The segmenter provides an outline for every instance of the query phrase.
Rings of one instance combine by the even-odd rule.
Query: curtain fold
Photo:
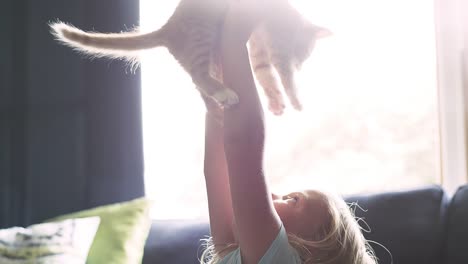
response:
[[[9,0],[4,2],[0,11],[1,23],[1,33],[10,36],[0,43],[1,60],[0,116],[0,228],[15,225],[28,225],[58,215],[101,205],[133,199],[144,195],[140,94],[140,75],[138,71],[134,74],[127,73],[125,63],[96,60],[91,61],[54,41],[46,23],[59,19],[87,30],[111,31],[118,32],[138,24],[138,1],[111,0],[95,1],[91,0],[73,1],[49,0],[38,1]]]
[[[86,154],[90,180],[88,184],[88,204],[93,205],[107,204],[115,201],[115,197],[125,200],[131,199],[144,194],[143,172],[143,154],[142,141],[140,71],[132,74],[124,62],[111,62],[104,60],[86,60],[83,75],[84,75],[87,103],[87,124],[86,137],[88,149]],[[138,25],[139,11],[138,1],[118,0],[110,0],[108,1],[86,1],[84,5],[85,22],[85,28],[102,32],[119,32]],[[102,192],[103,186],[108,186],[107,192]]]
[[[25,211],[20,209],[24,207],[26,186],[25,182],[26,174],[26,169],[23,164],[26,156],[26,121],[28,109],[26,101],[26,81],[21,72],[25,72],[25,64],[21,62],[25,60],[25,26],[28,20],[24,17],[20,23],[18,23],[20,19],[19,14],[22,14],[25,7],[25,3],[21,1],[8,1],[3,3],[0,12],[0,32],[4,37],[0,43],[0,156],[0,227],[6,225],[10,225],[14,223],[24,223]]]

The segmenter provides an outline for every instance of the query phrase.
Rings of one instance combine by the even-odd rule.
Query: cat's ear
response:
[[[314,25],[310,25],[309,28],[310,31],[312,31],[316,39],[319,39],[329,37],[333,35],[332,31],[326,28]]]
[[[329,37],[333,35],[333,32],[330,30],[326,28],[321,27],[317,27],[316,31],[316,35],[317,39],[319,39]]]

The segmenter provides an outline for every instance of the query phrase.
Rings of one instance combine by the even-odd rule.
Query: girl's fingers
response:
[[[204,101],[208,114],[218,120],[223,118],[223,109],[211,98],[203,94],[201,94],[201,96]]]
[[[229,10],[225,22],[225,27],[231,29],[230,32],[235,32],[238,38],[242,41],[247,42],[251,34],[255,28],[261,20],[261,13],[260,9],[261,3],[265,0],[231,0]]]
[[[217,106],[213,99],[210,98],[203,94],[201,94],[201,96],[204,101],[206,107],[208,111],[210,111],[216,109]]]

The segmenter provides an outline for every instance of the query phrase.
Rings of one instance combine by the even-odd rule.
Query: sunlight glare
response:
[[[342,192],[357,192],[386,187],[394,175],[402,174],[405,167],[401,161],[389,162],[382,160],[381,156],[402,151],[402,146],[376,148],[385,139],[394,140],[373,113],[382,113],[387,116],[410,116],[407,122],[435,114],[436,94],[435,51],[432,4],[425,0],[398,0],[385,2],[368,0],[347,1],[343,0],[316,1],[312,0],[291,1],[304,16],[317,25],[329,28],[333,32],[333,36],[318,41],[315,50],[298,75],[299,94],[304,106],[303,112],[295,112],[289,104],[283,117],[274,117],[266,108],[267,136],[265,157],[266,175],[270,175],[274,192],[282,193],[306,186],[329,185]],[[207,218],[207,206],[203,173],[204,106],[189,76],[177,63],[164,47],[145,52],[142,60],[143,114],[146,194],[156,202],[152,218]],[[162,26],[172,13],[179,1],[141,0],[141,29],[145,31],[154,30]],[[343,126],[356,138],[367,137],[366,146],[356,146],[363,151],[353,151],[354,146],[344,147],[332,155],[330,150],[339,142]],[[307,144],[309,149],[324,149],[319,156],[314,152],[298,153],[297,147]],[[416,184],[425,179],[409,179],[404,184]],[[357,122],[343,116],[352,113]],[[321,134],[330,137],[315,141]],[[349,123],[335,121],[341,117]],[[266,97],[260,92],[264,106]],[[343,145],[351,145],[349,137]],[[379,156],[364,151],[375,151]],[[185,206],[186,202],[197,206]],[[417,144],[429,144],[425,141]]]

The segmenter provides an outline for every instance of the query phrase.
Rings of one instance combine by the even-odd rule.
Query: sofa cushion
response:
[[[199,264],[199,257],[201,256],[202,250],[200,239],[206,238],[209,233],[209,223],[205,221],[177,220],[169,220],[165,221],[154,221],[145,247],[145,253],[143,259],[143,264],[165,263],[184,264]]]
[[[452,202],[448,208],[447,238],[446,259],[445,263],[450,264],[468,263],[468,186],[466,185],[459,188],[452,198]]]
[[[392,252],[394,264],[441,264],[445,231],[444,216],[448,200],[443,190],[437,186],[427,188],[402,192],[392,192],[380,194],[346,197],[347,202],[352,203],[356,202],[366,211],[356,210],[357,217],[363,218],[371,228],[372,232],[364,234],[367,238],[382,244]],[[154,221],[151,230],[145,249],[143,264],[161,263],[188,264],[198,264],[202,249],[200,240],[209,235],[209,225],[207,221],[174,221]],[[373,244],[372,245],[381,264],[391,263],[389,254],[380,246]]]
[[[443,259],[443,249],[445,241],[445,224],[444,219],[448,202],[448,198],[443,190],[437,186],[421,189],[403,192],[395,192],[364,196],[347,197],[347,202],[357,202],[365,211],[356,208],[356,216],[364,218],[372,231],[364,235],[369,240],[374,241],[384,246],[391,252],[393,259],[393,263],[402,264],[414,264],[418,263],[431,264],[441,264]],[[370,243],[375,251],[380,263],[392,263],[390,255],[384,248],[375,243]]]
[[[26,228],[16,227],[0,230],[0,263],[7,264],[20,264],[43,263],[56,264],[60,263],[75,264],[85,264],[88,256],[88,252],[93,241],[100,222],[99,216],[90,218],[72,219],[54,223],[45,223],[32,225]]]
[[[55,218],[48,221],[59,221],[72,218],[80,218],[94,216],[99,216],[101,220],[97,233],[88,255],[87,264],[101,264],[105,263],[120,264],[140,264],[143,256],[143,250],[149,231],[151,224],[150,215],[151,201],[143,197],[129,201],[102,206],[61,216]]]

